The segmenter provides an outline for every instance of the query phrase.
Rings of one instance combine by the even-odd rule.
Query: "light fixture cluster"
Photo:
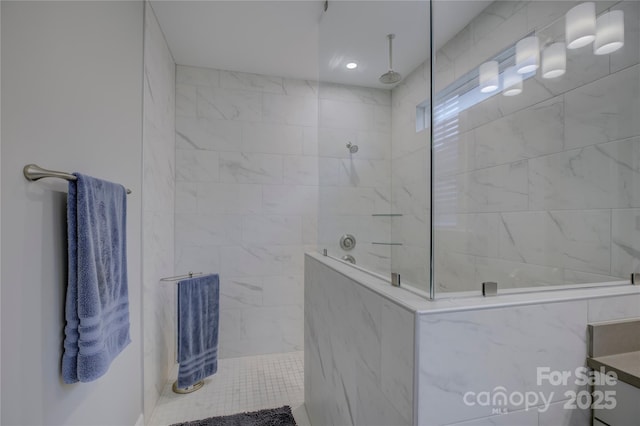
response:
[[[596,18],[595,2],[585,2],[574,7],[565,14],[565,28],[566,42],[553,42],[544,47],[540,56],[540,42],[537,36],[533,35],[518,41],[515,47],[515,65],[505,69],[502,75],[502,91],[504,96],[514,96],[520,94],[523,89],[523,75],[536,72],[541,63],[542,78],[550,79],[562,76],[566,71],[566,49],[577,49],[593,43],[593,54],[598,55],[609,54],[621,48],[624,44],[624,15],[622,10],[609,11]],[[482,64],[479,69],[479,85],[481,93],[492,93],[499,89],[499,62],[492,60]]]

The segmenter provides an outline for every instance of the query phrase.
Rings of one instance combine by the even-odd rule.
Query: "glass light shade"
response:
[[[523,88],[523,84],[522,75],[517,72],[516,67],[510,67],[505,70],[503,77],[503,96],[514,96],[522,93]]]
[[[498,61],[489,61],[482,64],[479,68],[479,85],[481,93],[490,93],[496,91],[499,87],[499,82]]]
[[[550,45],[544,49],[542,56],[542,77],[548,79],[558,77],[566,73],[566,50],[564,42],[558,42]]]
[[[533,72],[539,67],[539,42],[537,36],[532,36],[520,40],[516,45],[516,68],[518,73],[523,74]]]
[[[616,10],[604,14],[596,19],[596,37],[594,43],[594,54],[599,55],[609,54],[621,48],[624,44],[624,14],[622,10]]]
[[[595,39],[596,26],[595,11],[595,2],[585,2],[574,7],[566,13],[565,18],[566,29],[565,29],[567,48],[574,49],[586,46]]]

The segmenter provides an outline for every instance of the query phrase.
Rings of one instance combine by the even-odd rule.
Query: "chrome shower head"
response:
[[[379,77],[379,81],[384,84],[391,84],[399,82],[402,78],[401,74],[393,70],[392,63],[392,41],[396,36],[393,34],[388,34],[387,37],[389,41],[389,71],[385,73]]]
[[[384,84],[393,84],[399,82],[402,78],[401,74],[398,73],[392,70],[391,70],[379,77],[379,81]]]
[[[349,141],[346,145],[350,153],[354,153],[358,152],[358,146],[353,144],[350,142]]]

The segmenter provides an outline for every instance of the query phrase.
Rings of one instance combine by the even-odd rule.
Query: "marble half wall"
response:
[[[311,423],[315,425],[414,425],[413,393],[414,389],[414,330],[415,316],[413,312],[387,299],[310,257],[305,256],[305,402]]]
[[[631,285],[535,292],[486,298],[479,297],[457,298],[428,301],[330,258],[308,253],[305,260],[305,404],[312,424],[384,426],[409,424],[422,426],[453,425],[590,426],[590,410],[567,408],[573,393],[589,390],[577,382],[576,369],[586,367],[587,349],[587,324],[596,322],[640,318],[640,288]],[[510,399],[506,404],[483,404],[476,397],[483,392],[494,393],[502,390],[507,395],[520,394],[529,400]],[[539,378],[538,368],[571,373],[565,384],[554,384]]]

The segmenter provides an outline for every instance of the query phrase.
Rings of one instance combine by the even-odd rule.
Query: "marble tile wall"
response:
[[[585,389],[575,383],[575,368],[586,366],[587,348],[587,323],[634,318],[640,315],[640,295],[633,295],[473,311],[420,315],[418,323],[419,366],[418,383],[418,424],[493,425],[525,425],[590,426],[590,414],[588,410],[566,409],[565,404],[569,398],[565,393]],[[493,405],[466,404],[463,396],[468,392],[492,392],[501,385],[508,396],[515,392],[544,394],[550,405],[546,409],[541,398],[526,411],[524,405],[509,405],[497,408],[507,408],[502,415],[496,415]],[[537,367],[548,367],[553,371],[569,371],[572,375],[565,385],[552,385],[545,381],[538,383]]]
[[[316,248],[317,232],[318,176],[317,141],[318,89],[314,82],[204,68],[178,66],[176,80],[176,185],[175,264],[176,274],[191,271],[218,272],[221,278],[220,358],[302,350],[303,344],[303,252]]]
[[[312,424],[323,425],[414,425],[413,395],[414,387],[414,313],[384,298],[356,282],[327,267],[314,259],[307,257],[305,261],[305,404]]]
[[[458,130],[437,140],[434,172],[436,285],[439,291],[477,290],[481,281],[496,280],[501,288],[608,281],[626,279],[631,271],[640,268],[640,213],[640,94],[640,18],[640,3],[632,1],[596,3],[599,12],[608,8],[625,10],[625,47],[611,55],[595,56],[587,48],[568,51],[567,73],[558,79],[544,80],[539,75],[525,81],[523,94],[514,97],[494,96],[458,114],[450,123]],[[435,83],[439,90],[534,29],[542,37],[564,38],[564,13],[577,2],[548,2],[500,1],[493,3],[437,53]]]
[[[318,235],[319,247],[326,248],[330,254],[339,257],[348,254],[354,256],[358,265],[385,275],[390,274],[391,260],[391,248],[387,245],[376,245],[372,242],[391,243],[391,221],[389,217],[371,216],[375,214],[387,214],[391,212],[391,136],[392,120],[391,91],[326,83],[320,83],[319,88],[318,157],[319,200]],[[349,251],[341,249],[339,243],[341,236],[348,233],[355,236],[357,243],[355,248]],[[359,146],[358,153],[350,153],[346,146],[348,142]]]
[[[438,302],[408,301],[401,307],[375,290],[374,278],[363,274],[360,279],[344,275],[318,257],[307,256],[305,260],[305,403],[312,424],[364,424],[373,426],[409,424],[424,425],[474,425],[589,426],[590,410],[564,408],[572,393],[588,389],[576,381],[575,369],[586,366],[587,350],[587,325],[596,322],[636,318],[640,317],[640,294],[632,291],[624,296],[595,296],[584,299],[585,293],[575,291],[579,299],[567,300],[566,294],[555,301],[549,292],[544,301],[520,300],[518,305],[463,306],[457,311],[438,311]],[[517,395],[502,405],[468,395],[467,400],[476,404],[465,403],[465,393],[488,393],[522,394],[530,402],[528,411]],[[565,383],[555,384],[538,378],[538,366],[572,374]]]
[[[143,131],[143,197],[142,264],[143,286],[144,414],[148,420],[161,394],[175,360],[175,287],[170,284],[160,284],[160,278],[174,275],[174,229],[175,117],[175,64],[151,6],[147,1],[145,5]]]

